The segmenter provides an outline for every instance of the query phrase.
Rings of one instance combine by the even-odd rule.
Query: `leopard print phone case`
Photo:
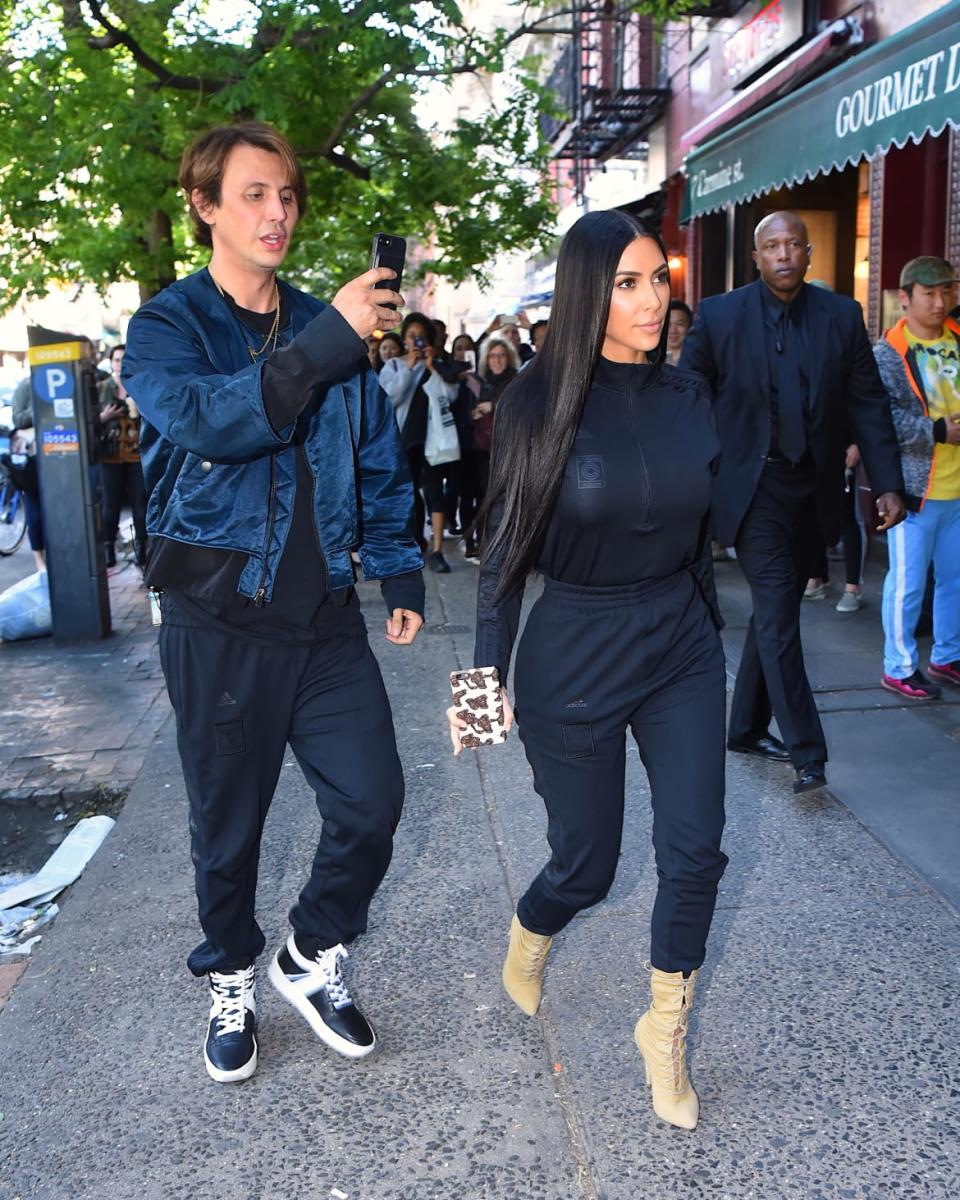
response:
[[[501,744],[506,740],[507,732],[504,726],[504,709],[498,671],[496,667],[451,672],[450,679],[456,715],[470,726],[472,730],[461,734],[461,746],[468,748]]]

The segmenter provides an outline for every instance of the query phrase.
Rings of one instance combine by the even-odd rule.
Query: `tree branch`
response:
[[[482,54],[474,61],[462,63],[455,66],[388,68],[355,99],[338,119],[320,152],[326,157],[342,136],[351,121],[392,78],[432,78],[480,72],[489,65],[494,53],[492,48],[485,59]],[[514,42],[525,36],[543,32],[558,35],[573,34],[573,29],[543,28],[545,23],[576,14],[580,9],[571,7],[552,12],[527,23],[523,23],[503,41],[495,52],[500,53]],[[621,20],[630,15],[633,6],[623,5],[612,13],[592,12],[581,26],[581,32],[605,20]]]
[[[284,26],[263,24],[259,27],[253,37],[253,43],[262,52],[266,52],[279,46],[288,34]],[[289,44],[293,47],[299,49],[307,49],[331,34],[328,26],[322,26],[304,30],[296,30],[290,35]]]
[[[372,176],[371,168],[362,164],[344,153],[322,147],[305,149],[295,147],[297,157],[301,159],[314,158],[324,158],[333,165],[347,172],[364,181],[369,181]]]
[[[338,142],[349,123],[387,83],[393,76],[393,68],[388,67],[379,78],[369,85],[349,106],[339,118],[324,142],[321,153],[328,156]]]
[[[176,90],[197,91],[214,94],[229,86],[232,80],[220,80],[199,76],[185,76],[176,74],[148,54],[128,31],[118,28],[107,17],[99,0],[86,0],[96,21],[105,28],[107,34],[88,38],[88,45],[93,49],[108,49],[123,45],[128,50],[136,63],[157,78],[161,86],[172,88]]]

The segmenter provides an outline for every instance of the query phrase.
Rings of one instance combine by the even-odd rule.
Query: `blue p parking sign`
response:
[[[39,399],[49,403],[63,399],[72,399],[74,395],[74,372],[71,362],[45,364],[33,367],[32,376],[34,392]]]

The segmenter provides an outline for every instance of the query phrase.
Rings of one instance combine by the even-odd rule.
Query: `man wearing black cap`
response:
[[[905,315],[877,344],[874,351],[880,373],[891,399],[892,414],[900,443],[906,491],[907,519],[888,536],[889,569],[884,585],[882,613],[885,639],[882,686],[911,701],[929,701],[940,697],[940,683],[960,688],[960,324],[948,315],[956,297],[956,272],[945,259],[925,255],[909,261],[901,271],[899,296]],[[935,574],[933,643],[928,678],[920,671],[915,632],[931,563]]]
[[[728,748],[794,764],[797,793],[823,787],[827,754],[823,731],[804,665],[799,625],[800,603],[818,536],[836,542],[843,526],[845,453],[851,441],[857,442],[875,493],[881,529],[893,528],[904,516],[898,446],[887,397],[876,369],[859,306],[850,298],[804,284],[811,253],[806,227],[795,213],[773,212],[756,226],[754,259],[761,279],[728,295],[703,299],[684,345],[680,366],[703,374],[712,385],[722,452],[715,484],[715,535],[724,546],[733,546],[751,589],[753,612],[738,670],[728,733]],[[775,714],[783,742],[769,734],[771,716]]]

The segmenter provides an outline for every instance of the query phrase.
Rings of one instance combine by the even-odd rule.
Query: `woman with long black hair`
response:
[[[617,210],[587,214],[568,231],[560,251],[550,325],[543,348],[510,385],[497,406],[488,494],[480,518],[485,540],[479,592],[475,664],[496,667],[505,685],[526,576],[535,567],[545,575],[544,591],[528,619],[517,653],[516,692],[520,736],[547,811],[550,859],[519,901],[502,976],[508,995],[529,1015],[539,1008],[544,967],[553,939],[578,912],[603,900],[613,882],[620,848],[624,806],[625,734],[632,730],[651,785],[658,890],[652,918],[652,1003],[634,1029],[658,1116],[676,1126],[693,1129],[700,1105],[687,1075],[685,1049],[688,1018],[723,869],[725,672],[707,531],[714,464],[719,452],[709,391],[700,377],[663,363],[671,284],[663,245],[643,223]],[[447,711],[456,754],[464,726],[453,708]],[[502,699],[508,725],[514,720],[505,686]]]

